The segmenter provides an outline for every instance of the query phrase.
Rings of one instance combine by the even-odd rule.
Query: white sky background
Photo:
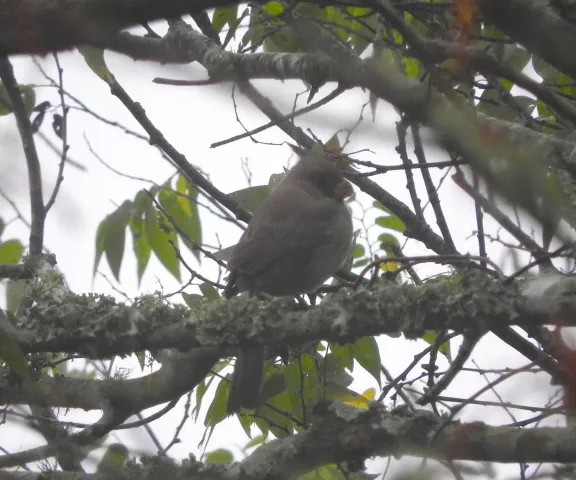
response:
[[[180,66],[162,66],[148,62],[137,62],[119,55],[107,53],[106,60],[110,69],[134,101],[141,103],[150,119],[189,161],[207,173],[215,186],[227,193],[247,186],[241,167],[241,158],[248,158],[254,185],[267,183],[269,176],[295,160],[286,146],[277,146],[290,139],[275,127],[257,135],[258,144],[246,139],[215,149],[210,149],[210,144],[244,132],[236,118],[231,95],[231,84],[201,87],[177,87],[152,84],[153,77],[197,79],[206,77],[203,68],[195,64]],[[101,158],[122,172],[162,183],[175,171],[154,148],[77,110],[71,110],[68,117],[69,156],[87,167],[86,173],[67,166],[59,196],[46,224],[45,245],[57,255],[58,264],[73,291],[107,293],[122,299],[101,276],[92,277],[96,228],[100,221],[126,199],[131,199],[145,184],[120,177],[106,168],[89,152],[83,134]],[[64,87],[99,114],[139,132],[144,133],[120,102],[110,94],[109,87],[90,70],[78,52],[59,54],[64,71]],[[367,149],[354,158],[392,165],[402,163],[394,148],[397,142],[394,122],[399,119],[391,106],[379,101],[376,122],[372,123],[370,108],[364,109],[364,120],[353,134],[346,153]],[[27,171],[13,115],[0,118],[0,185],[29,219]],[[355,88],[319,110],[296,119],[297,126],[310,129],[324,142],[338,130],[350,128],[357,122],[361,107],[368,99],[368,93]],[[473,204],[448,177],[440,191],[443,209],[458,249],[463,253],[478,254]],[[152,257],[139,290],[136,281],[136,266],[132,253],[131,236],[128,232],[119,288],[132,297],[162,289],[165,293],[177,290],[181,285]],[[505,400],[527,405],[544,405],[554,390],[547,375],[526,374],[496,388]],[[527,361],[490,335],[482,340],[473,357],[481,368],[501,368],[525,365]],[[393,375],[400,373],[424,346],[424,342],[382,337],[380,342],[383,361]],[[295,94],[306,90],[301,81],[255,81],[255,85],[284,113],[291,112]],[[247,440],[236,419],[232,418],[216,427],[206,450],[232,449],[238,459]],[[201,210],[203,234],[205,243],[217,245],[216,231],[224,247],[235,244],[241,232],[237,227],[216,220],[206,211]],[[9,425],[1,426],[2,446],[13,452],[43,444],[42,439],[23,426]],[[179,458],[203,452],[198,445],[204,433],[203,423],[195,425],[189,420],[180,435],[181,443],[170,450],[170,455]],[[495,425],[513,422],[502,408],[468,406],[461,418],[466,421],[479,420]],[[108,440],[120,439],[136,454],[143,451],[155,453],[156,449],[143,429],[114,432]],[[59,158],[36,136],[43,171],[46,199],[51,192],[57,173]],[[400,171],[372,178],[411,208],[404,172]],[[182,400],[180,406],[150,425],[164,446],[170,441],[182,414]],[[461,374],[444,395],[467,397],[486,384],[479,374]],[[29,58],[12,58],[19,83],[47,84]],[[236,91],[236,101],[241,119],[249,130],[269,121]],[[500,245],[487,241],[488,255],[510,274],[515,266]],[[353,390],[362,391],[369,387],[379,388],[373,378],[357,366]],[[28,229],[19,222],[12,222],[3,235],[3,240],[16,237],[27,243]],[[98,419],[98,412],[69,412],[65,420],[88,422]],[[37,104],[46,99],[57,105],[58,99],[56,89],[36,88]],[[427,253],[419,242],[409,241],[405,251],[406,255]],[[49,56],[39,61],[53,78],[57,78],[54,60]],[[58,144],[48,113],[41,131]],[[215,271],[207,259],[199,266],[191,259],[190,265],[209,275]],[[0,198],[0,215],[6,220],[12,218],[12,208]],[[139,366],[132,358],[114,364],[134,368],[133,375],[141,375]],[[438,150],[427,148],[428,160],[447,160]],[[497,236],[497,225],[485,214],[486,231]],[[428,198],[416,169],[414,175],[422,200]],[[423,277],[440,271],[437,267],[423,266],[418,270]],[[429,206],[426,211],[429,224],[438,232],[432,210]],[[336,86],[330,83],[315,96],[315,102]],[[517,419],[533,417],[531,412],[513,411]],[[104,257],[99,269],[113,280]],[[436,184],[446,171],[431,169]],[[385,231],[376,226],[372,240]],[[518,472],[518,466],[511,466],[502,471]],[[559,418],[551,418],[545,424],[558,424]],[[182,283],[188,280],[186,271],[182,267]],[[381,471],[381,461],[375,461],[373,468]],[[301,108],[307,96],[303,94],[298,102]],[[408,152],[413,159],[413,148],[409,143]],[[510,239],[504,232],[500,232],[502,239]],[[452,342],[453,353],[459,343]],[[483,399],[496,399],[486,394]]]

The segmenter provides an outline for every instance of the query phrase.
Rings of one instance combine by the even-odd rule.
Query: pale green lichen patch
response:
[[[246,296],[202,300],[194,303],[192,311],[183,305],[173,305],[159,294],[141,296],[131,304],[122,303],[109,296],[88,294],[80,295],[60,291],[57,301],[41,290],[34,294],[35,303],[19,318],[21,327],[34,331],[34,338],[66,351],[75,351],[73,341],[79,338],[82,353],[100,356],[105,353],[139,351],[149,348],[183,348],[197,346],[233,346],[251,344],[301,343],[320,339],[347,342],[366,335],[403,333],[407,337],[419,337],[427,330],[447,329],[484,331],[494,324],[511,324],[520,315],[527,319],[526,299],[514,287],[478,273],[448,276],[420,285],[400,285],[381,280],[370,288],[344,289],[327,297],[323,303],[306,310],[292,299],[266,297],[259,299]]]
[[[286,321],[287,312],[294,307],[294,303],[291,299],[283,298],[268,298],[262,301],[252,297],[236,297],[231,299],[207,302],[203,302],[198,309],[193,312],[187,320],[190,326],[194,327],[197,339],[205,345],[220,344],[237,344],[240,338],[244,340],[264,335],[260,340],[265,340],[267,332],[276,325],[281,324]]]
[[[36,302],[18,320],[20,328],[34,331],[34,336],[38,341],[47,342],[66,339],[72,337],[81,338],[82,352],[87,354],[100,356],[110,348],[113,341],[121,337],[125,346],[124,350],[137,346],[145,336],[156,328],[180,322],[187,313],[187,308],[180,305],[171,305],[159,296],[150,295],[137,299],[133,305],[118,302],[111,296],[91,294],[77,295],[66,290],[57,300],[36,296]]]

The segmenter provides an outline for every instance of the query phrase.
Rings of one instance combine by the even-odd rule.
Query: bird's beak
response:
[[[346,198],[351,196],[354,192],[352,184],[344,179],[336,185],[334,189],[334,197],[340,200],[344,200]]]

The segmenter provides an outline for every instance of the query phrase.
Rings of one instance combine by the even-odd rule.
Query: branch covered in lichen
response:
[[[316,419],[312,426],[301,433],[265,443],[242,461],[229,466],[221,464],[202,464],[191,456],[179,465],[167,456],[142,457],[141,462],[129,461],[116,472],[118,478],[142,480],[164,478],[178,479],[233,480],[282,480],[296,477],[323,465],[348,462],[348,466],[361,466],[364,460],[374,456],[407,455],[446,460],[473,460],[511,463],[572,462],[576,454],[576,430],[569,428],[550,428],[544,427],[524,430],[512,427],[489,426],[480,422],[470,423],[448,422],[428,411],[411,412],[401,409],[387,411],[382,405],[374,403],[367,410],[335,402],[325,402],[315,407]],[[98,480],[103,477],[96,474],[87,474],[55,472],[50,477],[61,480]],[[25,472],[17,472],[13,479],[32,479],[36,477]],[[13,478],[6,471],[6,479]]]
[[[306,310],[296,309],[290,300],[279,298],[260,300],[242,297],[199,302],[193,312],[183,305],[172,305],[158,296],[143,296],[132,304],[120,303],[108,296],[66,294],[56,300],[36,294],[36,302],[19,321],[18,341],[25,352],[56,352],[77,353],[96,358],[101,358],[147,350],[174,348],[185,351],[191,348],[215,346],[232,351],[239,346],[262,344],[271,345],[294,345],[318,340],[346,341],[368,335],[402,333],[410,337],[419,337],[425,330],[438,329],[488,331],[492,325],[530,325],[546,323],[551,316],[560,314],[570,323],[570,314],[576,311],[576,288],[569,278],[559,283],[545,295],[538,298],[523,296],[515,286],[506,286],[499,281],[479,274],[467,274],[418,285],[399,285],[382,281],[370,288],[345,289],[329,297],[320,305]]]

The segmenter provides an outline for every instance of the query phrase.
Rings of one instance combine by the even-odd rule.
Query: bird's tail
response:
[[[264,348],[258,347],[240,352],[236,360],[227,405],[227,415],[231,415],[239,412],[241,408],[250,409],[257,409],[263,380],[265,353]]]

